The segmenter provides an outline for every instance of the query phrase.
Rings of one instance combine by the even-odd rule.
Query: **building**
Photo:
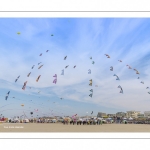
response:
[[[122,112],[117,112],[116,115],[116,117],[126,117],[126,113]]]
[[[140,111],[127,111],[127,115],[126,115],[129,119],[129,117],[134,118],[138,118],[138,114],[140,114]]]
[[[107,114],[108,117],[112,117],[116,116],[116,114]]]
[[[150,118],[150,111],[146,111],[145,110],[144,115],[146,118]]]
[[[144,114],[139,114],[138,113],[137,118],[145,118]]]
[[[106,117],[108,115],[106,113],[98,112],[97,117],[103,118],[101,117]]]

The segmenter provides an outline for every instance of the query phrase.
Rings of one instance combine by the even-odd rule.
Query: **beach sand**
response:
[[[0,126],[0,132],[150,132],[150,125],[146,124],[112,124],[94,125],[69,125],[71,124],[66,125],[59,123],[1,123]]]

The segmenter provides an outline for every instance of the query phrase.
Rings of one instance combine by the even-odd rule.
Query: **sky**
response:
[[[145,88],[150,86],[150,27],[150,19],[146,18],[0,18],[0,99],[0,116],[11,117],[24,115],[31,117],[30,112],[33,112],[33,117],[46,116],[72,116],[75,114],[82,116],[90,115],[93,110],[93,116],[96,116],[98,112],[102,112],[115,114],[117,112],[124,112],[132,110],[144,112],[145,111],[149,111],[150,101],[150,94],[147,94],[150,90]],[[27,81],[27,85],[25,90],[21,90],[25,81]],[[55,73],[57,76],[57,84],[53,83]],[[9,90],[10,92],[9,97],[5,101],[5,97]],[[89,86],[89,81],[91,78],[93,82],[92,86]],[[88,96],[91,94],[90,89],[93,89],[93,97]],[[120,92],[119,85],[123,88],[123,94]],[[139,76],[133,69],[137,69],[140,73]],[[35,81],[40,74],[41,76],[38,82]],[[110,58],[106,58],[105,54],[109,54]],[[126,65],[130,65],[132,69],[128,69]],[[115,74],[118,76],[120,80],[116,80]],[[20,77],[16,83],[15,80],[19,75]],[[113,66],[113,71],[109,71],[111,66]],[[91,74],[87,74],[89,69],[91,69]],[[37,68],[41,65],[44,66],[40,69]],[[64,75],[61,75],[63,68],[64,70]],[[30,71],[31,73],[28,78],[27,76]],[[36,66],[32,69],[30,68],[34,65]],[[16,33],[18,32],[22,33],[19,35]],[[96,62],[92,65],[92,61]],[[68,69],[64,67],[68,65]],[[122,62],[117,61],[122,59]],[[63,59],[67,56],[66,60]],[[41,61],[40,65],[37,64]],[[144,84],[141,83],[143,80]]]

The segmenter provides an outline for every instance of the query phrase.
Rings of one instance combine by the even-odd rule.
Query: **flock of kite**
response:
[[[57,82],[57,74],[56,74],[52,77],[54,77],[53,83],[56,84]],[[27,81],[25,81],[23,86],[22,89],[23,90],[25,90],[26,89]],[[92,92],[88,95],[92,98],[93,94],[93,89],[92,89],[88,91]],[[119,84],[118,88],[120,88],[120,93],[123,93],[123,90],[121,86]],[[39,65],[41,66],[38,67],[38,69],[41,69],[43,67],[43,63],[42,65],[40,65],[41,63],[40,61],[38,64]],[[9,96],[10,92],[9,90],[8,93],[6,95],[5,100],[7,100]],[[92,86],[93,82],[91,78],[89,81],[89,83],[90,81],[89,86]],[[116,74],[112,75],[116,77],[116,80],[120,80],[120,79]],[[140,74],[138,70],[137,69],[133,69],[136,73],[136,74]],[[38,82],[41,76],[42,75],[39,75],[36,80],[36,82]],[[16,83],[20,77],[20,74],[15,80]],[[125,65],[129,68],[127,69],[132,69],[132,68],[131,66],[127,65]],[[110,68],[110,71],[114,71],[112,70],[114,69],[112,65]],[[30,71],[27,75],[27,77],[30,77],[31,73]],[[64,69],[63,69],[61,73],[61,75],[64,75]],[[91,74],[91,69],[89,69],[88,72],[88,74]],[[109,58],[111,57],[107,54],[105,54],[107,58]],[[34,65],[30,68],[32,69],[36,66]],[[67,58],[67,56],[65,56],[64,59],[65,61]],[[68,64],[65,68],[68,68],[69,66]],[[96,62],[92,61],[92,65],[93,64]],[[117,60],[120,62],[122,62],[122,60]],[[145,82],[141,81],[142,84],[145,84],[143,83]],[[38,56],[42,56],[42,52],[41,54]],[[76,68],[76,64],[75,66],[72,68]],[[95,87],[98,87],[98,85],[95,85]],[[62,100],[63,98],[61,97],[60,99]],[[49,50],[46,50],[47,53]],[[24,106],[23,104],[20,106]],[[145,88],[147,89],[150,87]],[[92,57],[89,58],[92,59]],[[37,92],[40,93],[40,92],[41,91]],[[38,110],[39,109],[35,110],[38,111]],[[33,114],[33,112],[30,113]],[[138,79],[140,78],[139,76]],[[150,95],[150,92],[148,92],[149,93]],[[14,96],[13,98],[15,98]],[[75,114],[74,116],[76,116]]]
[[[123,93],[123,90],[121,86],[119,84],[118,88],[120,88],[120,93]],[[137,69],[133,69],[136,73],[137,74],[139,75],[140,74],[138,70]],[[112,76],[116,76],[116,80],[120,80],[119,77],[115,74]],[[127,69],[131,69],[133,68],[129,65],[125,65],[129,68]],[[107,58],[109,58],[111,57],[107,54],[105,54]],[[113,67],[111,65],[110,70],[111,71],[113,71]],[[140,83],[144,84],[144,82],[142,80]],[[122,60],[117,60],[120,62],[122,62]],[[140,77],[136,78],[139,79],[140,79]],[[148,89],[150,87],[145,88]],[[150,95],[150,92],[148,92],[149,93]]]
[[[54,77],[53,83],[56,84],[57,82],[57,74],[54,74],[53,79]],[[27,82],[29,81],[25,81],[22,87],[22,90],[25,90],[27,85]],[[38,65],[38,69],[41,69],[44,65],[45,64],[40,64],[43,62],[39,62]],[[61,75],[62,75],[66,74],[64,72],[66,71],[63,71],[69,67],[69,65],[68,65],[64,67],[66,68],[62,70]],[[93,93],[93,89],[88,90],[91,92],[89,95],[92,99]],[[9,90],[5,97],[5,100],[7,100],[9,96],[10,92]],[[120,88],[120,93],[124,94],[123,93],[123,89],[119,84],[118,88]],[[89,86],[92,86],[93,82],[93,81],[91,78],[89,81]],[[137,74],[139,75],[140,74],[138,70],[137,69],[133,69],[136,73]],[[112,75],[116,77],[116,80],[120,80],[120,79],[116,74]],[[19,80],[20,76],[20,74],[15,80],[16,83]],[[41,76],[42,75],[39,75],[36,80],[36,82],[38,82]],[[112,65],[110,68],[110,71],[113,71],[114,69],[114,68]],[[133,68],[129,65],[125,65],[129,68],[127,69],[131,69]],[[30,77],[31,73],[30,71],[27,75],[27,77]],[[104,55],[108,58],[109,58],[111,57],[107,54]],[[89,69],[88,72],[88,74],[91,74],[91,69]],[[34,65],[30,68],[33,69],[34,69],[35,65]],[[41,57],[43,55],[41,52],[39,56]],[[65,61],[67,58],[67,56],[65,56],[64,59]],[[93,66],[95,63],[95,61],[92,61]],[[71,117],[73,118],[78,114],[76,114]],[[16,33],[19,35],[22,33],[18,32]],[[36,112],[38,112],[38,109],[35,109]],[[34,112],[30,112],[31,116],[33,113]],[[46,53],[50,51],[48,50],[46,50]],[[122,62],[122,60],[117,60],[120,62]],[[145,82],[141,81],[142,84],[145,84],[143,83]],[[75,66],[72,67],[75,68],[76,68],[76,64]],[[98,87],[98,85],[95,85],[95,87]],[[63,98],[61,97],[60,99],[62,100]],[[89,58],[92,60],[92,57]],[[136,78],[139,79],[140,79],[140,77]],[[149,87],[145,88],[148,89],[149,89]],[[23,106],[24,106],[24,104],[20,105]],[[90,114],[93,114],[93,110],[92,113]],[[53,34],[50,35],[53,36]],[[37,92],[40,93],[40,92],[41,91]],[[148,92],[149,93],[150,95],[150,92]],[[13,98],[15,98],[14,96]],[[31,87],[30,88],[31,90]]]

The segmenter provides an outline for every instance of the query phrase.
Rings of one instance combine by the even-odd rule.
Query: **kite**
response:
[[[31,73],[31,72],[26,76],[29,77]]]
[[[38,63],[39,66],[40,63],[42,62]]]
[[[93,114],[93,110],[92,113],[90,114]]]
[[[50,50],[45,51],[48,52]]]
[[[39,109],[35,109],[36,113],[38,110]]]
[[[37,92],[40,93],[42,91]]]
[[[57,79],[57,75],[56,74],[52,77],[56,77]]]
[[[116,74],[112,75],[117,77],[116,80],[120,80],[118,76]]]
[[[32,68],[33,69],[35,65],[33,65]]]
[[[91,70],[89,68],[88,73],[89,74],[91,74]]]
[[[17,81],[18,80],[20,76],[19,75],[15,81],[16,83]]]
[[[18,79],[16,79],[15,81],[16,83]]]
[[[57,82],[57,74],[56,74],[52,77],[56,78],[53,80],[53,84],[54,82],[56,85]]]
[[[131,66],[127,65],[126,66],[130,67],[127,69],[132,69]]]
[[[95,85],[95,87],[98,87],[98,85]]]
[[[117,87],[121,89],[120,93],[123,93],[123,90],[121,86],[120,85]]]
[[[24,84],[22,88],[24,90],[25,90],[27,82],[28,81],[24,82]]]
[[[92,97],[94,95],[92,93],[88,96]]]
[[[117,60],[120,62],[122,62],[122,60]]]
[[[141,77],[136,78],[139,79]]]
[[[67,56],[66,57],[65,55],[64,60],[66,60]]]
[[[92,65],[93,64],[96,62],[92,61]]]
[[[38,56],[42,56],[42,52],[41,54]]]
[[[64,75],[64,71],[63,69],[61,75]]]
[[[93,92],[93,89],[89,90],[92,92]]]
[[[132,70],[136,71],[136,74],[141,74],[137,71],[139,70],[134,69]]]
[[[149,93],[150,95],[150,92],[148,92]]]
[[[92,57],[89,58],[92,59]]]
[[[34,112],[30,112],[31,116],[33,113]]]
[[[90,81],[90,84],[88,85],[92,86],[92,79],[88,81]]]
[[[148,89],[150,87],[145,88]]]
[[[22,33],[18,32],[16,33],[19,35]]]
[[[145,82],[141,81],[142,84],[145,84],[143,83]]]
[[[57,79],[54,79],[53,82],[54,83],[56,84],[57,83]]]
[[[38,69],[39,69],[44,65],[42,65],[40,66],[39,67]]]
[[[5,99],[6,100],[7,100],[9,95],[10,91],[9,91],[6,96]]]
[[[39,79],[41,75],[40,74],[36,80],[37,83]]]
[[[107,54],[105,54],[107,58],[109,58],[111,57]]]
[[[92,97],[93,96],[93,89],[91,89],[90,92],[92,92],[89,96]]]
[[[54,36],[52,33],[51,36]]]
[[[65,67],[66,69],[69,65]]]
[[[72,68],[76,68],[76,64],[75,66]]]
[[[62,100],[64,98],[59,98]]]
[[[21,104],[22,108],[24,105],[25,104]]]
[[[113,67],[111,65],[110,70],[111,71],[113,71]]]

